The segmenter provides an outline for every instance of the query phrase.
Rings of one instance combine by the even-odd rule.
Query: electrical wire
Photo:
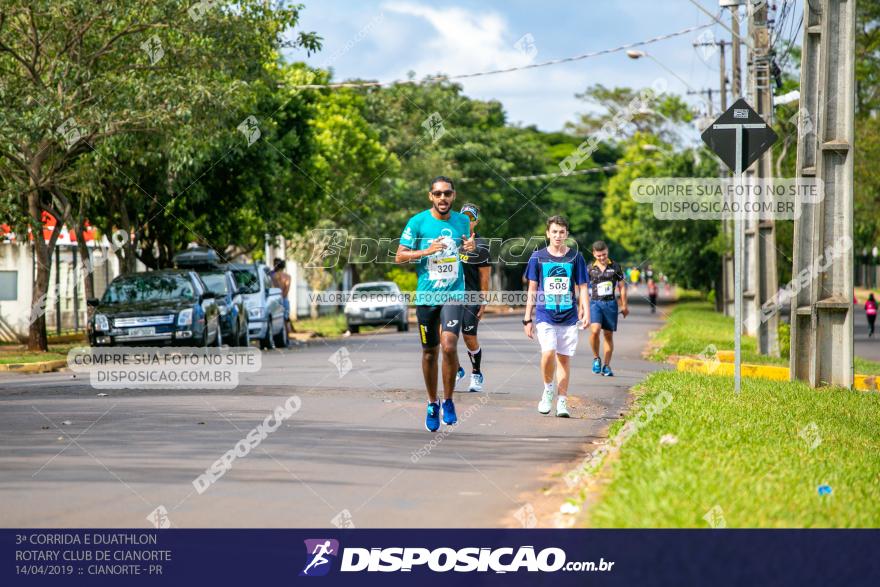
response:
[[[706,24],[690,27],[671,33],[654,37],[646,40],[630,43],[616,47],[527,65],[487,71],[453,75],[441,75],[428,77],[420,81],[414,80],[397,80],[386,82],[347,82],[323,84],[303,84],[290,86],[294,89],[326,89],[347,88],[380,87],[398,84],[415,84],[464,79],[507,73],[578,61],[589,58],[618,52],[672,38],[713,26],[714,21]]]

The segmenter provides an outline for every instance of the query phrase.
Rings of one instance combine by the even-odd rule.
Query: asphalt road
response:
[[[495,527],[515,522],[513,513],[548,482],[547,474],[581,458],[589,442],[599,439],[625,406],[628,389],[659,365],[640,359],[650,332],[661,324],[660,314],[650,315],[646,305],[633,305],[633,313],[621,323],[613,365],[617,377],[605,378],[591,374],[587,335],[583,332],[573,370],[571,420],[539,415],[536,408],[541,391],[538,345],[522,335],[519,314],[485,319],[480,328],[486,386],[484,393],[459,393],[456,397],[459,425],[431,434],[424,429],[425,404],[417,334],[386,331],[264,353],[260,372],[244,375],[244,384],[234,390],[106,390],[103,398],[83,377],[64,372],[40,375],[2,375],[0,384],[0,525],[7,527],[150,527],[147,516],[161,505],[174,527],[326,527],[352,524],[356,527]],[[292,395],[302,400],[300,409],[200,495],[192,481]],[[346,353],[351,371],[340,370],[334,358]],[[467,363],[464,345],[460,343],[461,364]]]
[[[863,307],[858,307],[855,309],[854,322],[854,352],[856,356],[875,361],[880,361],[880,334],[880,323],[875,324],[875,336],[871,338],[868,337],[868,326]]]

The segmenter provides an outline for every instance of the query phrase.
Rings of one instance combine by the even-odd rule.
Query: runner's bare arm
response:
[[[523,320],[532,320],[532,311],[535,304],[535,299],[537,291],[538,282],[533,280],[529,280],[527,300],[524,317]],[[533,338],[534,332],[534,322],[529,323],[524,325],[524,331],[527,337]]]
[[[491,267],[487,266],[479,267],[480,288],[483,298],[481,305],[478,311],[477,317],[482,318],[485,308],[485,303],[489,290],[489,284],[491,271]]]
[[[441,251],[445,248],[442,242],[435,239],[427,249],[419,250],[413,250],[400,244],[395,257],[395,263],[401,264],[410,262],[433,254],[437,252]]]
[[[618,284],[620,291],[620,310],[624,317],[627,317],[629,313],[628,306],[628,301],[627,286],[624,281],[620,281]]]
[[[581,320],[581,330],[586,329],[589,325],[591,321],[589,298],[589,287],[587,283],[583,283],[578,286],[579,292],[579,304],[582,310],[578,313]]]

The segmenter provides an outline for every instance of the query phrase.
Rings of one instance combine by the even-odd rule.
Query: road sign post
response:
[[[722,160],[733,172],[734,183],[737,192],[741,192],[743,172],[764,152],[776,141],[777,136],[744,99],[738,100],[709,127],[702,135],[703,140]],[[742,288],[744,231],[742,212],[734,211],[734,294],[735,350],[734,388],[737,394],[741,388],[741,339],[743,323],[743,286]],[[730,130],[734,130],[732,142],[730,135]]]

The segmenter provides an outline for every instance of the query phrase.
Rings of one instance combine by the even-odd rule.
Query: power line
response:
[[[721,12],[714,16],[695,0],[688,0],[701,11],[711,17],[716,23],[720,25],[733,35],[735,39],[737,39],[751,49],[754,48],[750,40],[746,37],[741,36],[738,31],[735,31],[720,19]],[[738,11],[738,6],[734,6],[730,9]]]
[[[788,65],[791,60],[791,48],[797,36],[800,32],[803,22],[804,15],[803,10],[796,26],[793,24],[796,22],[792,19],[792,27],[790,30],[789,38],[786,42],[786,52],[782,59],[782,63],[780,63],[780,69],[784,70]]]
[[[591,174],[639,164],[649,160],[647,159],[619,164],[618,163],[606,165],[605,166],[581,170],[577,170],[567,173],[549,173],[505,178],[505,181],[524,181],[540,179],[545,179],[570,176]],[[466,178],[458,178],[456,181],[461,182],[475,181],[482,178]]]
[[[507,73],[573,62],[593,57],[622,51],[633,48],[650,44],[713,26],[714,22],[686,28],[679,31],[616,47],[543,62],[501,69],[463,74],[430,76],[420,81],[412,80],[396,80],[388,82],[346,82],[323,84],[307,84],[293,85],[292,89],[324,89],[347,88],[376,87],[388,86],[398,84],[414,84],[463,79]]]

